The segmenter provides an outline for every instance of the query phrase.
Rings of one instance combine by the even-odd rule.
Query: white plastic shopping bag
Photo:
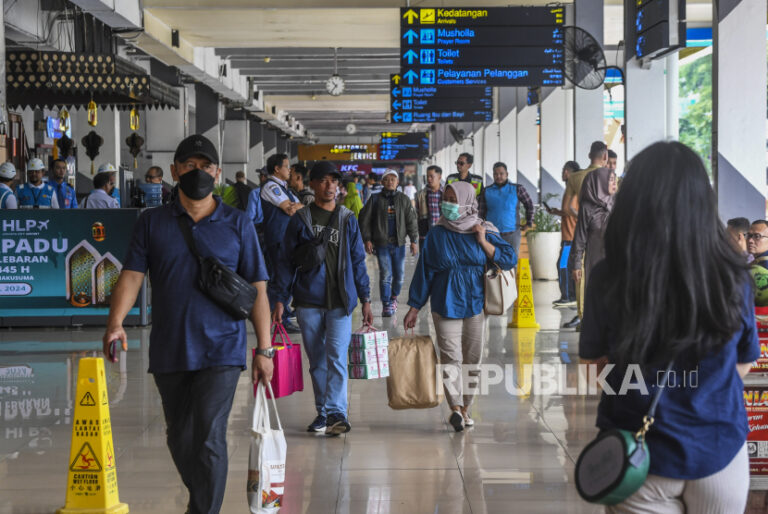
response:
[[[278,428],[274,431],[271,427],[268,402],[264,384],[260,382],[257,388],[256,399],[254,408],[249,461],[247,488],[247,495],[251,514],[273,514],[278,513],[282,504],[284,492],[286,455],[287,448],[285,439],[270,384],[267,384],[271,396]]]

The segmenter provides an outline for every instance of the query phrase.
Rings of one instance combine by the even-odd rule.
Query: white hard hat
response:
[[[4,162],[0,167],[0,177],[7,179],[13,179],[16,175],[17,171],[13,163],[9,162]]]
[[[38,158],[32,158],[27,164],[27,171],[37,171],[44,170],[46,169],[44,164],[42,160]]]
[[[98,169],[98,173],[107,172],[116,172],[117,170],[113,164],[109,163],[103,163]]]

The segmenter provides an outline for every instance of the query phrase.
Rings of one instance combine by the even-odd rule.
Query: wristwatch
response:
[[[255,351],[256,355],[260,355],[264,356],[268,358],[273,358],[275,354],[276,350],[273,346],[269,348],[265,349],[256,348]]]
[[[370,298],[360,298],[360,303],[362,304],[367,303],[371,303]]]

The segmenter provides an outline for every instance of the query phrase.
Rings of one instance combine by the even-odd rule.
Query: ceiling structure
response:
[[[317,136],[325,138],[349,135],[344,128],[351,123],[356,126],[356,136],[374,136],[385,130],[408,130],[410,126],[389,124],[389,75],[399,71],[399,9],[407,3],[399,0],[144,0],[145,22],[149,18],[179,32],[182,42],[180,53],[192,54],[195,48],[214,48],[217,56],[230,59],[230,65],[242,75],[252,77],[257,88],[264,93],[266,101],[291,115]],[[623,0],[605,0],[604,21],[605,27],[604,40],[606,48],[615,47],[623,36]],[[446,6],[479,7],[518,5],[544,5],[552,2],[548,0],[463,0],[459,2],[412,0],[410,7]],[[711,0],[687,0],[689,26],[708,26],[711,19]],[[346,83],[346,92],[338,98],[326,93],[325,82],[337,70]]]

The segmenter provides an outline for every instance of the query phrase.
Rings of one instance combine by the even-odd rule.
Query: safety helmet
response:
[[[98,167],[98,173],[109,172],[116,172],[118,171],[113,164],[109,163],[105,163]]]
[[[13,179],[16,175],[17,171],[13,163],[9,162],[4,162],[0,167],[0,178],[9,179]]]
[[[27,171],[36,171],[45,170],[46,168],[42,160],[38,158],[32,158],[27,164]]]

